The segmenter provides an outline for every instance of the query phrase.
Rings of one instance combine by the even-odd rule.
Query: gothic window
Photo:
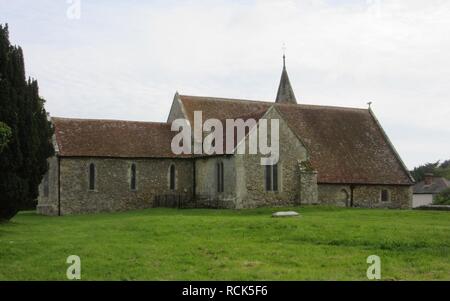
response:
[[[265,187],[266,191],[271,191],[271,185],[272,181],[271,176],[271,167],[270,165],[266,165],[265,168]]]
[[[384,202],[389,202],[390,200],[390,198],[389,191],[385,189],[384,188],[381,192],[381,201]]]
[[[278,191],[278,164],[273,164],[275,165],[266,165],[265,170],[265,185],[266,191]]]
[[[95,188],[96,172],[96,168],[94,163],[91,163],[89,166],[89,190],[95,190],[96,186]]]
[[[130,177],[131,175],[130,182],[130,189],[132,190],[136,190],[137,185],[135,184],[137,183],[136,178],[136,164],[132,163],[134,164],[131,164],[131,172]]]
[[[272,165],[272,190],[274,191],[278,191],[278,164],[274,164],[276,165]]]
[[[170,190],[175,190],[176,173],[175,166],[173,163],[171,166],[170,164],[169,175],[169,186]]]
[[[217,178],[217,192],[222,193],[220,192],[224,192],[224,177],[223,162],[218,162],[216,166]]]

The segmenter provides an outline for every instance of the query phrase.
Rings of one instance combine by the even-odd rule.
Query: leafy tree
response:
[[[434,173],[437,168],[438,167],[440,162],[438,161],[434,163],[427,163],[418,167],[414,168],[411,172],[412,175],[417,182],[424,180],[425,176],[425,174],[430,173]]]
[[[434,163],[427,163],[418,167],[414,168],[415,169],[411,171],[411,173],[417,182],[424,180],[425,174],[428,173],[432,173],[436,176],[442,177],[446,178],[450,180],[450,160],[447,160],[442,163],[438,161]]]
[[[38,186],[47,170],[47,158],[53,154],[53,148],[51,142],[52,128],[47,118],[47,114],[44,107],[44,100],[39,97],[37,81],[33,80],[26,80],[23,53],[21,48],[10,44],[8,26],[0,26],[0,122],[7,124],[10,131],[8,141],[0,155],[0,221],[9,220],[22,208],[29,208],[35,201],[38,195]]]
[[[440,168],[444,168],[445,169],[450,168],[450,160],[448,160],[444,161],[442,164],[441,162]]]
[[[447,188],[441,192],[435,197],[434,204],[439,205],[450,205],[450,188]]]

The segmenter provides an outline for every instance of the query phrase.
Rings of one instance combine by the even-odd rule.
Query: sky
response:
[[[124,0],[0,0],[0,23],[9,23],[11,43],[23,47],[27,74],[38,80],[42,97],[46,99],[46,108],[52,116],[151,121],[165,122],[175,93],[183,94],[274,101],[281,73],[283,43],[286,47],[287,68],[298,103],[366,108],[371,100],[373,110],[408,168],[428,162],[450,159],[450,0],[334,0],[222,1],[170,0],[160,1]]]

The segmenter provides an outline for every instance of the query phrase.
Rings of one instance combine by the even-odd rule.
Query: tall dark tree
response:
[[[39,97],[37,81],[33,80],[26,80],[23,53],[20,47],[12,46],[9,41],[8,26],[0,26],[0,122],[4,124],[9,128],[8,141],[0,154],[0,221],[8,220],[16,214],[21,208],[29,208],[37,198],[39,184],[47,170],[47,158],[53,154],[53,148],[51,142],[52,130],[51,125],[48,121],[43,99]]]
[[[5,123],[1,122],[0,123],[0,153],[1,153],[8,143],[12,133],[11,134],[11,129]]]

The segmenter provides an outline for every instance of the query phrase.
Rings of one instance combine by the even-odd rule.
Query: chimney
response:
[[[433,179],[434,175],[433,173],[426,173],[425,176],[425,185],[431,185],[433,183]]]

